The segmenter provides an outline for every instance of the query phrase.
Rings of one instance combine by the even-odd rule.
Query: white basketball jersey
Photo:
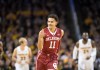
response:
[[[87,43],[85,44],[84,45],[82,41],[84,40],[82,39],[80,39],[79,42],[79,59],[85,59],[86,57],[91,55],[92,49],[91,39],[88,39]]]
[[[16,69],[17,70],[25,70],[23,69],[28,70],[29,70],[29,64],[26,63],[26,62],[29,58],[28,53],[29,55],[29,50],[28,46],[25,46],[25,49],[23,50],[22,51],[19,45],[17,48],[17,61],[21,61],[21,64],[16,63],[15,65]]]

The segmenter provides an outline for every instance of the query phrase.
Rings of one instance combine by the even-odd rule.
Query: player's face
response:
[[[27,45],[27,41],[25,40],[24,39],[23,45],[26,46]]]
[[[82,37],[83,37],[84,40],[87,40],[88,38],[88,33],[83,33]]]
[[[23,43],[20,45],[26,46],[27,44],[27,40],[25,39],[22,40]]]
[[[48,18],[47,24],[48,22],[48,27],[51,28],[56,27],[57,23],[57,21],[53,18]]]

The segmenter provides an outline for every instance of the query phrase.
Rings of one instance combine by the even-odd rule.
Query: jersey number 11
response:
[[[50,47],[48,48],[55,48],[55,45],[56,41],[50,41]]]

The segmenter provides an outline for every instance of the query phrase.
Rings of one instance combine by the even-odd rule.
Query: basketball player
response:
[[[58,61],[57,60],[59,48],[61,39],[64,34],[64,31],[61,29],[56,27],[56,24],[57,26],[59,19],[58,21],[58,16],[54,14],[50,14],[48,17],[47,21],[48,27],[47,27],[43,29],[39,32],[38,43],[38,53],[36,65],[36,70],[56,70],[57,68]]]
[[[86,32],[84,32],[82,36],[83,38],[84,39],[80,39],[76,44],[73,51],[73,58],[74,60],[77,59],[77,54],[78,56],[78,70],[94,70],[94,63],[96,56],[96,46],[94,42],[93,40],[92,42],[92,40],[88,38],[88,33]]]
[[[32,56],[31,49],[27,46],[27,42],[26,38],[23,37],[19,39],[19,41],[20,45],[14,49],[13,55],[12,56],[12,60],[16,62],[15,65],[16,70],[29,70],[29,66]]]

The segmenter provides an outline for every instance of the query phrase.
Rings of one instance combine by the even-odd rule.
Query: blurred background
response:
[[[72,56],[73,48],[75,44],[81,37],[81,35],[84,31],[89,33],[90,37],[91,38],[96,42],[97,50],[97,55],[96,60],[94,64],[95,66],[95,70],[100,70],[100,12],[100,0],[0,0],[0,33],[1,37],[0,40],[3,42],[4,46],[3,45],[4,53],[1,59],[0,60],[0,70],[14,70],[14,64],[11,60],[12,53],[15,47],[18,46],[18,39],[21,37],[26,37],[28,41],[28,45],[31,49],[33,54],[32,61],[30,65],[30,70],[35,70],[35,64],[37,52],[37,39],[39,31],[47,25],[47,16],[51,13],[56,13],[59,17],[60,21],[58,25],[58,27],[62,28],[65,32],[65,34],[62,40],[61,47],[59,54],[60,54],[59,59],[59,61],[58,70],[72,70]]]

